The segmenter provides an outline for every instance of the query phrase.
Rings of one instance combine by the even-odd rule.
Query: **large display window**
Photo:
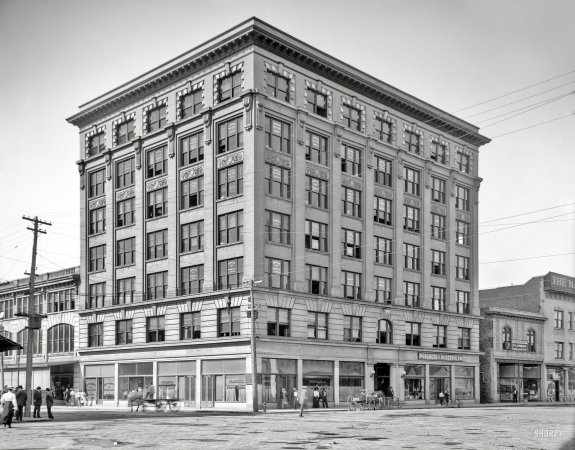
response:
[[[523,398],[526,398],[530,401],[541,401],[541,370],[540,365],[523,365]]]
[[[311,396],[314,395],[310,392],[316,387],[320,389],[325,388],[327,395],[328,401],[334,401],[333,381],[334,375],[334,361],[304,360],[302,361],[303,369],[303,385],[309,388],[308,397],[308,401],[312,400]]]
[[[474,400],[474,367],[458,366],[453,367],[455,379],[455,388],[454,395],[461,400]]]
[[[293,388],[297,386],[297,360],[268,358],[263,358],[259,361],[258,373],[261,374],[261,380],[258,384],[258,399],[262,402],[266,402],[268,407],[272,407],[282,408],[282,391],[284,389],[291,407],[293,407]]]
[[[405,373],[404,377],[405,395],[405,400],[425,400],[425,365],[406,365],[404,369]]]
[[[144,391],[144,388],[153,383],[153,362],[140,362],[138,363],[119,364],[118,369],[119,391],[122,399],[126,400],[129,392],[132,391]]]
[[[196,361],[179,361],[177,362],[158,362],[158,386],[157,397],[164,399],[176,399],[184,403],[185,406],[195,406],[195,385]]]
[[[339,362],[339,401],[346,401],[350,395],[357,396],[365,389],[365,364],[361,362]]]
[[[513,392],[515,389],[519,393],[522,388],[522,376],[520,373],[520,366],[517,364],[506,364],[500,363],[498,367],[499,371],[499,377],[498,388],[501,402],[514,402],[514,397]]]
[[[429,365],[429,375],[430,379],[429,390],[429,394],[431,400],[435,400],[436,404],[440,402],[439,394],[448,390],[451,392],[450,379],[450,366],[443,366]]]
[[[115,394],[115,366],[111,364],[109,365],[86,365],[84,370],[85,384],[85,390],[87,397],[93,399],[96,403],[100,403],[104,400],[114,400]]]
[[[233,402],[237,403],[246,402],[246,359],[231,359],[229,360],[206,360],[202,362],[202,402]]]

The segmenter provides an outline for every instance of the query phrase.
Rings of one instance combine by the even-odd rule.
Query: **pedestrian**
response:
[[[294,387],[293,390],[293,396],[294,410],[297,409],[298,409],[299,404],[298,400],[298,396],[299,396],[297,388]]]
[[[76,406],[76,391],[73,387],[70,387],[70,393],[69,391],[70,398],[69,400],[70,406]]]
[[[23,411],[27,403],[27,394],[21,385],[20,384],[17,388],[16,395],[17,406],[16,419],[22,422],[23,418]]]
[[[65,402],[66,406],[70,406],[69,402],[70,400],[70,388],[71,387],[67,386],[64,391],[63,394],[63,398]]]
[[[300,413],[299,417],[303,417],[303,413],[304,409],[307,405],[307,387],[304,386],[300,389],[299,394]]]
[[[325,388],[322,388],[322,390],[320,394],[320,398],[322,402],[322,406],[325,408],[328,408],[327,392],[326,392]]]
[[[41,418],[40,413],[40,412],[42,401],[41,387],[37,387],[35,391],[33,391],[33,402],[34,406],[33,417],[36,418]]]
[[[513,399],[514,403],[517,403],[518,401],[518,393],[516,388],[514,385],[513,392]]]
[[[444,394],[441,390],[438,395],[439,400],[441,408],[443,406],[444,398]]]
[[[50,388],[45,388],[46,394],[46,406],[48,414],[48,418],[50,419],[54,419],[54,418],[51,411],[54,401],[54,397],[52,392]]]
[[[17,402],[16,397],[13,391],[15,389],[11,386],[7,386],[7,392],[3,394],[0,399],[0,403],[2,406],[2,412],[0,415],[0,422],[4,424],[5,428],[7,424],[10,429],[14,413],[14,409],[16,408]]]
[[[147,392],[144,398],[149,399],[154,399],[155,397],[155,388],[152,382],[147,388]]]
[[[313,393],[313,408],[319,408],[320,398],[319,390],[318,387],[315,387]]]
[[[449,406],[450,396],[449,391],[447,388],[444,392],[444,398],[446,406]]]
[[[78,389],[75,394],[76,405],[78,408],[82,406],[81,403],[81,391],[82,390]]]
[[[289,403],[288,396],[287,392],[285,388],[282,388],[281,391],[281,400],[282,410],[285,409],[286,405],[289,409]]]

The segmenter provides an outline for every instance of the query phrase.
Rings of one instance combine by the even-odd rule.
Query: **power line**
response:
[[[567,253],[550,255],[546,255],[530,257],[521,258],[505,260],[486,262],[481,262],[478,264],[491,264],[508,262],[524,260],[538,259],[543,258],[553,257],[560,256],[571,255],[575,254],[575,252],[570,252],[572,253]]]
[[[543,122],[538,123],[527,127],[516,130],[506,133],[495,136],[491,138],[492,140],[497,138],[511,134],[513,134],[524,130],[536,127],[541,125],[559,120],[575,115],[575,112],[570,114],[563,116],[550,120]]]

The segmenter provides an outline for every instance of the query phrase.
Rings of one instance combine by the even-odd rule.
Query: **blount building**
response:
[[[414,403],[435,403],[439,391],[446,389],[468,402],[479,402],[479,316],[477,275],[478,147],[489,142],[476,127],[368,75],[253,17],[202,45],[85,104],[68,121],[78,127],[81,219],[82,225],[80,331],[77,347],[83,379],[101,403],[124,405],[128,391],[154,383],[156,396],[181,399],[182,406],[251,409],[253,381],[257,384],[259,402],[280,406],[281,391],[303,386],[325,388],[330,405],[344,403],[352,393],[393,388],[396,396]],[[252,280],[263,280],[255,286],[258,377],[252,378],[248,308]]]

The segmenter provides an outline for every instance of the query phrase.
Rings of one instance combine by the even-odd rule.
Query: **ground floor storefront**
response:
[[[80,381],[80,367],[78,363],[69,361],[46,364],[40,364],[35,361],[32,377],[32,388],[40,387],[44,390],[49,387],[54,393],[55,400],[63,400],[66,387],[72,388],[79,385]],[[21,386],[26,387],[26,376],[25,359],[21,363],[5,365],[3,385]]]

